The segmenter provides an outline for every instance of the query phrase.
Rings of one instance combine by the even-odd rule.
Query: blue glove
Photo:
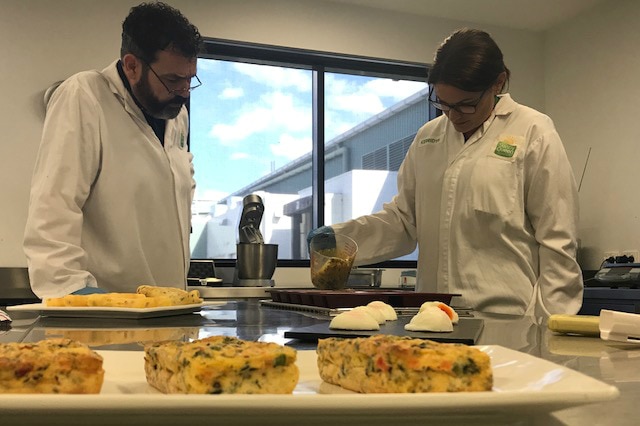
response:
[[[309,252],[311,252],[310,246],[312,238],[316,237],[316,249],[322,250],[331,249],[335,249],[336,247],[335,232],[333,228],[329,226],[322,226],[314,230],[311,230],[307,236],[307,240]]]
[[[85,295],[103,293],[107,293],[107,291],[103,289],[95,287],[84,287],[70,294],[77,295]]]

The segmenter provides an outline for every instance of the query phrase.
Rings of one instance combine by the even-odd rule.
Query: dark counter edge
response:
[[[585,284],[583,305],[579,313],[583,315],[599,315],[600,309],[607,309],[632,313],[640,313],[640,289],[620,288],[616,289],[594,286],[593,279],[597,270],[584,270],[583,275]],[[25,268],[0,268],[0,289],[0,306],[9,306],[42,302],[29,288],[28,279]]]

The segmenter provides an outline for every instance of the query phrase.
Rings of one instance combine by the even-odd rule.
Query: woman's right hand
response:
[[[333,249],[336,247],[335,232],[330,226],[322,226],[318,228],[309,232],[307,236],[307,241],[309,252],[311,252],[310,247],[311,241],[314,237],[318,237],[319,248],[324,250],[325,249]]]

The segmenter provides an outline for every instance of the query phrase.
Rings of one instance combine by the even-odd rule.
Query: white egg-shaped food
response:
[[[371,315],[364,311],[355,311],[351,310],[339,314],[332,319],[329,326],[330,329],[349,330],[379,330],[380,326],[376,320]]]
[[[392,321],[397,320],[397,314],[394,308],[390,305],[384,302],[380,301],[373,301],[365,305],[371,308],[379,310],[383,313],[384,317],[387,321]]]
[[[352,311],[360,311],[365,312],[372,316],[378,323],[379,324],[384,324],[386,320],[384,315],[380,310],[366,306],[358,306],[354,308],[353,307]]]
[[[455,310],[448,305],[443,302],[435,301],[429,301],[422,304],[419,310],[420,313],[427,307],[431,307],[435,306],[444,311],[450,318],[453,324],[457,324],[459,321],[459,316]]]
[[[405,325],[405,330],[412,331],[446,332],[453,332],[453,324],[449,316],[444,311],[437,307],[431,306],[432,307],[427,307],[413,317],[409,323]]]

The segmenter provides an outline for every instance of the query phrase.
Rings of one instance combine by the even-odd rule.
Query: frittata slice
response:
[[[386,335],[376,335],[371,337],[347,339],[337,338],[319,339],[317,349],[317,359],[319,374],[324,381],[354,391],[364,393],[394,393],[488,391],[492,389],[493,375],[489,356],[476,348],[460,344],[439,343],[428,340]]]
[[[87,394],[99,394],[104,380],[103,358],[84,344],[68,339],[48,339],[35,343],[12,343],[0,344],[0,393],[22,393]]]
[[[297,354],[294,349],[273,343],[251,342],[227,336],[214,336],[191,342],[160,342],[145,345],[145,370],[148,383],[164,393],[199,394],[290,394],[298,383],[299,371],[295,363]]]
[[[182,289],[171,287],[161,287],[145,285],[142,285],[137,288],[137,293],[142,294],[148,297],[158,297],[169,298],[171,301],[171,305],[182,305],[203,303],[201,298],[198,290],[186,291]]]
[[[203,303],[198,290],[186,291],[178,288],[168,287],[159,287],[143,285],[138,287],[136,293],[99,293],[84,295],[77,295],[71,294],[55,298],[47,298],[44,302],[47,307],[101,307],[134,308],[139,309]]]

